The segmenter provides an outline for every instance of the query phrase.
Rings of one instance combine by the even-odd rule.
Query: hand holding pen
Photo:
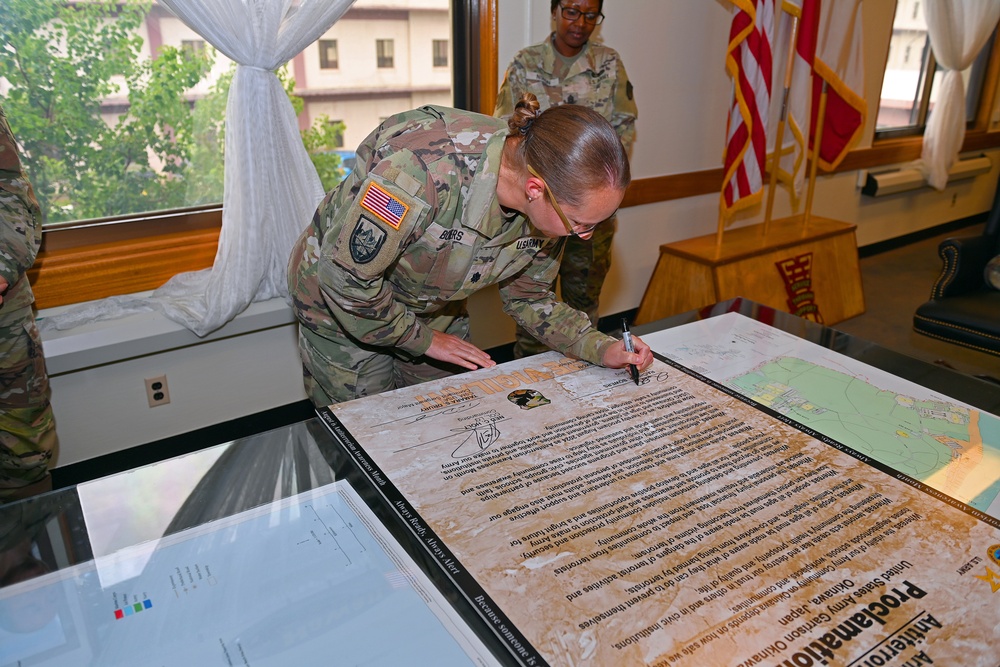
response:
[[[626,324],[623,328],[623,340],[608,347],[603,354],[602,365],[609,368],[624,368],[632,366],[629,370],[631,377],[638,383],[639,373],[652,363],[653,357],[651,350],[638,336],[631,335]],[[626,343],[625,332],[629,332],[627,337],[630,342]],[[631,350],[626,346],[631,345]]]
[[[623,317],[622,324],[622,338],[626,352],[635,353],[634,343],[627,322]],[[636,385],[639,385],[639,372],[637,366],[631,363],[628,366],[629,372]]]

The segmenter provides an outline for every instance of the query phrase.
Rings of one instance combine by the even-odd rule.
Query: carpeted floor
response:
[[[863,256],[860,262],[866,306],[864,314],[833,325],[835,329],[866,339],[904,354],[926,361],[949,366],[960,372],[976,376],[985,375],[1000,379],[1000,357],[976,351],[921,335],[913,331],[912,320],[915,309],[930,297],[931,288],[943,265],[937,254],[938,243],[946,237],[975,235],[982,232],[984,225],[978,224],[957,230],[952,230],[896,248],[868,256]]]

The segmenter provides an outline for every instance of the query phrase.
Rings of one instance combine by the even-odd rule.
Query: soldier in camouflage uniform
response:
[[[292,252],[289,268],[289,289],[300,324],[300,343],[307,393],[318,407],[469,369],[495,365],[486,353],[469,343],[466,297],[496,282],[507,313],[551,347],[578,358],[618,369],[630,363],[646,366],[653,360],[647,345],[638,342],[636,355],[626,352],[622,343],[595,330],[585,315],[557,301],[549,288],[555,276],[563,237],[575,232],[586,236],[619,205],[629,180],[627,157],[611,127],[595,112],[571,104],[541,114],[534,96],[526,96],[509,122],[460,110],[429,106],[388,117],[357,149],[357,168],[325,198]],[[565,185],[565,191],[556,187],[564,215],[557,213],[558,200],[547,184]]]
[[[50,390],[39,336],[32,307],[33,294],[25,273],[33,263],[41,243],[42,221],[40,209],[30,184],[24,175],[14,139],[5,115],[0,107],[0,501],[24,497],[52,488],[48,470],[54,463],[58,446],[53,415],[49,400]]]
[[[602,20],[603,0],[560,0],[551,0],[551,7],[556,29],[544,42],[521,50],[514,57],[508,68],[498,96],[494,116],[509,117],[516,102],[525,91],[535,94],[543,109],[560,104],[579,104],[596,110],[611,123],[629,155],[634,141],[637,112],[632,87],[619,54],[613,49],[589,41],[591,33]],[[567,238],[559,272],[559,280],[562,299],[574,308],[586,312],[596,327],[600,293],[611,263],[611,244],[617,221],[613,216],[606,224],[601,224],[590,239]],[[546,346],[518,326],[514,355],[520,357],[546,351]]]

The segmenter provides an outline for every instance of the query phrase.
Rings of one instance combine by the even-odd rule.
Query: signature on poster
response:
[[[497,442],[501,435],[497,422],[506,419],[499,415],[500,419],[480,421],[464,426],[460,429],[451,429],[456,432],[468,434],[464,440],[452,453],[452,458],[464,458],[484,451]]]
[[[502,414],[494,409],[469,415],[457,417],[459,422],[469,422],[450,430],[450,435],[400,448],[395,451],[403,451],[449,441],[454,444],[456,438],[461,439],[451,452],[451,458],[465,458],[485,451],[497,442],[502,434],[497,424],[508,419]],[[409,423],[413,423],[442,415],[465,412],[477,406],[478,402],[474,404],[457,406],[418,416]]]

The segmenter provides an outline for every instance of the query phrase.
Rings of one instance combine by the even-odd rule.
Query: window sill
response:
[[[155,311],[141,313],[117,319],[89,323],[63,331],[45,331],[42,335],[48,375],[55,376],[133,358],[140,357],[296,323],[293,311],[285,301],[279,298],[253,303],[242,313],[218,330],[204,337],[199,336]],[[64,311],[67,307],[45,309],[38,313],[39,321]]]
[[[47,248],[49,237],[61,233],[46,231],[43,235],[43,248],[28,275],[35,297],[37,308],[44,309],[111,296],[155,289],[179,272],[200,270],[212,266],[216,255],[219,232],[219,228],[179,231],[140,238],[53,249]]]

